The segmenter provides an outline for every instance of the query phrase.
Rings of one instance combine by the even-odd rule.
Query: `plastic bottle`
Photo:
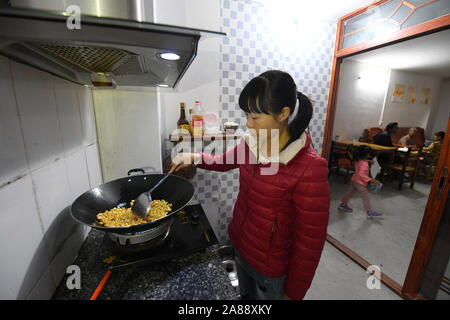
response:
[[[204,111],[201,105],[201,101],[195,101],[195,105],[193,110],[192,121],[192,129],[193,135],[194,137],[198,137],[203,135],[204,125],[203,119]]]
[[[189,108],[188,116],[188,120],[190,128],[190,132],[191,136],[193,134],[192,125],[192,124],[193,108]]]

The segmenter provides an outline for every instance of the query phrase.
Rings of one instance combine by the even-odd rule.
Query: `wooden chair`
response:
[[[372,127],[368,128],[363,129],[363,133],[361,137],[360,135],[359,141],[362,142],[373,143],[373,137],[377,134],[383,131],[383,129],[378,127]]]
[[[382,176],[387,171],[392,180],[398,180],[398,190],[401,190],[404,182],[410,182],[410,188],[413,189],[417,173],[419,162],[422,152],[422,145],[417,150],[417,152],[413,152],[412,148],[408,148],[407,152],[403,152],[399,153],[402,163],[392,163],[386,164],[382,170]]]
[[[354,170],[354,163],[352,154],[351,150],[352,146],[350,145],[345,147],[337,145],[332,142],[332,149],[331,158],[329,166],[329,170],[330,174],[333,173],[339,176],[344,176],[344,184],[348,183],[347,182],[349,177],[353,174]],[[340,169],[344,169],[344,173],[342,174]]]
[[[426,162],[422,160],[419,161],[419,168],[422,168],[424,172],[425,181],[429,183],[430,182],[433,180],[434,173],[436,168],[439,157],[440,156],[436,156],[429,158],[429,160],[430,161]]]

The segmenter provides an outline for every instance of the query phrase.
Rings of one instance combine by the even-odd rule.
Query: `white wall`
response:
[[[94,90],[93,95],[101,163],[104,183],[124,176],[131,168],[153,167],[156,171],[162,172],[161,147],[160,134],[160,124],[158,118],[156,88],[138,91],[134,90]]]
[[[2,99],[0,106],[0,202],[2,206],[0,212],[0,299],[49,299],[64,275],[67,265],[72,263],[86,235],[88,229],[73,221],[66,209],[79,195],[102,182],[96,138],[91,90],[50,75],[0,56],[0,95]]]
[[[342,64],[342,71],[339,86],[334,126],[332,138],[339,134],[339,139],[358,139],[362,134],[364,128],[378,126],[386,93],[390,70],[388,68],[357,62],[345,58]]]
[[[168,138],[171,133],[177,128],[177,123],[180,113],[179,102],[185,102],[187,110],[194,107],[195,100],[201,101],[202,105],[206,112],[219,114],[220,105],[219,102],[219,82],[217,79],[216,81],[196,87],[192,89],[180,92],[175,91],[173,92],[166,92],[161,95],[161,105],[164,111],[165,133],[165,138]]]
[[[193,62],[175,89],[166,89],[158,88],[159,100],[162,113],[163,128],[162,137],[167,138],[176,128],[176,123],[179,117],[179,102],[185,102],[187,110],[194,106],[194,102],[197,100],[201,101],[206,112],[214,112],[219,114],[219,82],[220,74],[219,69],[221,36],[215,36],[211,37],[202,37],[199,42],[197,55]],[[207,30],[220,31],[221,27],[220,10],[220,0],[156,0],[154,7],[155,22],[165,24],[171,24]]]
[[[434,111],[430,117],[430,123],[429,125],[431,129],[429,132],[431,135],[436,132],[442,131],[446,131],[448,120],[450,116],[450,79],[444,79],[441,84],[441,88],[440,93],[438,100],[437,107]]]
[[[153,14],[155,23],[174,25],[206,30],[216,31],[220,31],[220,24],[217,23],[220,21],[220,0],[153,0]]]
[[[398,122],[400,127],[404,127],[415,126],[425,128],[425,137],[432,140],[432,123],[430,123],[430,114],[438,105],[441,86],[441,78],[437,77],[402,71],[392,70],[391,73],[385,108],[382,120],[382,127],[386,126],[390,122]],[[395,84],[405,84],[405,91],[402,103],[392,103],[392,95],[395,88]],[[406,99],[408,92],[408,87],[411,85],[416,87],[416,101],[412,104],[407,104]],[[431,90],[428,104],[424,104],[420,101],[421,91],[422,88],[430,88]]]
[[[396,70],[391,70],[387,68],[346,59],[343,60],[342,71],[339,86],[335,119],[333,131],[333,137],[339,134],[339,139],[358,139],[361,135],[364,128],[375,126],[385,127],[390,122],[398,122],[401,127],[415,126],[425,128],[426,139],[432,139],[433,131],[445,131],[449,114],[450,88],[450,81],[443,82],[441,78],[437,77]],[[392,102],[392,95],[396,84],[405,84],[405,90],[403,102],[399,103]],[[416,87],[416,101],[412,104],[406,104],[406,98],[410,84]],[[421,91],[423,87],[431,89],[428,105],[420,101]],[[444,128],[438,130],[434,128]]]

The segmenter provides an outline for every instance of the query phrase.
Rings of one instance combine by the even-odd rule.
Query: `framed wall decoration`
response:
[[[428,104],[429,100],[430,93],[431,89],[429,88],[422,88],[421,93],[421,97],[420,101],[424,104]]]
[[[411,85],[408,88],[407,96],[406,101],[406,103],[411,104],[413,104],[416,100],[416,87]]]
[[[392,97],[392,102],[398,103],[403,102],[403,100],[405,89],[405,85],[403,84],[395,84],[395,85]]]

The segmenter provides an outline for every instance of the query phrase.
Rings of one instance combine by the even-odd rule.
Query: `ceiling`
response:
[[[435,33],[381,48],[353,56],[346,59],[385,67],[396,70],[400,70],[435,76],[445,78],[450,77],[450,29]]]

